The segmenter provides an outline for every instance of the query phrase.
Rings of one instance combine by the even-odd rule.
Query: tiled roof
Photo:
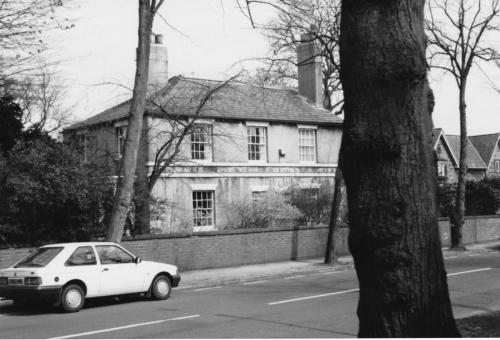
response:
[[[491,159],[493,153],[495,149],[496,144],[500,136],[500,133],[496,133],[494,134],[480,135],[474,136],[470,136],[469,139],[470,139],[481,156],[484,162],[488,165]]]
[[[485,163],[472,143],[469,137],[469,141],[467,149],[467,157],[466,162],[468,168],[481,169],[486,169],[487,167]],[[456,135],[445,135],[446,139],[448,143],[451,148],[453,153],[457,160],[459,160],[460,154],[460,136]]]
[[[217,81],[176,76],[169,80],[168,85],[149,98],[160,105],[148,105],[146,112],[150,114],[163,114],[162,110],[170,115],[189,116],[196,116],[196,110],[207,93],[222,85],[219,89],[210,96],[197,117],[204,118],[247,120],[273,122],[304,123],[334,125],[342,125],[342,120],[329,111],[310,104],[294,90],[254,86],[239,82],[230,82],[224,85],[223,81]],[[65,130],[75,129],[125,118],[129,115],[130,99],[103,112],[71,126]]]

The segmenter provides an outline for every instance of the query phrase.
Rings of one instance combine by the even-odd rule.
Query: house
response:
[[[458,175],[460,148],[460,136],[456,135],[446,135],[442,128],[433,129],[433,146],[437,156],[438,177],[441,183],[456,183],[458,180]],[[466,180],[479,180],[485,177],[486,171],[486,165],[469,137],[469,142],[467,148],[467,157],[466,161],[467,165],[467,169]]]
[[[333,185],[340,144],[342,120],[322,107],[321,72],[321,59],[317,56],[316,45],[306,37],[298,49],[299,69],[299,91],[288,89],[261,87],[234,81],[227,83],[218,81],[177,76],[166,81],[168,60],[161,36],[157,35],[152,43],[149,80],[150,103],[145,110],[144,125],[138,159],[137,177],[148,179],[169,154],[160,154],[164,144],[182,140],[174,163],[161,173],[151,192],[155,198],[169,202],[168,207],[159,218],[151,221],[152,230],[159,233],[184,231],[197,232],[215,230],[229,223],[228,204],[241,199],[258,199],[264,192],[282,192],[292,185],[308,190],[316,190],[324,184]],[[78,137],[83,145],[84,157],[96,157],[106,166],[113,167],[119,160],[125,139],[130,99],[64,130],[65,138]],[[193,126],[187,136],[175,135],[180,131],[179,127],[189,125]]]
[[[500,178],[500,133],[493,133],[495,134],[478,135],[469,137],[471,141],[475,147],[478,151],[487,167],[486,176],[489,177]]]

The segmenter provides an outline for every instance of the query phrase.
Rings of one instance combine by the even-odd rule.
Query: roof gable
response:
[[[500,133],[495,133],[493,134],[470,136],[469,138],[472,142],[486,164],[488,167],[496,147],[500,138]]]
[[[467,144],[467,156],[466,163],[468,168],[475,169],[486,169],[487,167],[485,163],[476,149],[473,143],[469,140]],[[459,164],[460,146],[460,136],[456,135],[446,135],[446,139],[451,147],[453,154],[457,155],[457,164]]]

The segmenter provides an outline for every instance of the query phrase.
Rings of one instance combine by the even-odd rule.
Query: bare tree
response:
[[[137,164],[137,159],[142,129],[144,112],[146,105],[151,35],[153,22],[156,14],[164,2],[164,0],[139,0],[139,14],[138,43],[134,86],[127,129],[127,134],[123,152],[123,156],[121,160],[116,192],[113,202],[113,206],[107,231],[106,240],[110,241],[121,242],[122,235],[133,192],[134,180]]]
[[[206,133],[198,130],[199,119],[206,104],[210,102],[218,92],[225,88],[239,76],[239,74],[221,82],[209,84],[192,80],[194,87],[198,88],[197,92],[190,95],[190,107],[184,109],[188,112],[179,113],[170,111],[168,101],[163,104],[161,96],[151,98],[149,103],[156,112],[159,117],[167,124],[167,128],[162,128],[158,135],[152,136],[149,139],[157,139],[160,143],[157,145],[153,162],[151,169],[138,169],[134,187],[135,195],[135,218],[136,232],[140,234],[148,233],[150,229],[150,205],[153,200],[152,191],[159,178],[175,168],[177,163],[191,160],[181,153],[181,148],[187,138],[194,132]],[[175,81],[171,81],[169,86],[175,86]],[[169,87],[166,87],[165,93],[169,93]],[[176,98],[171,98],[171,100],[176,100]],[[213,132],[210,136],[214,137]]]
[[[74,25],[58,17],[55,10],[69,0],[5,0],[0,2],[0,47],[2,51],[0,54],[0,81],[3,82],[8,79],[18,75],[35,74],[38,72],[38,64],[35,62],[38,56],[46,49],[42,34],[45,31],[57,28],[66,29],[73,27]]]
[[[341,78],[345,102],[345,115],[340,163],[346,184],[350,227],[349,248],[353,256],[360,286],[357,313],[359,320],[359,337],[459,337],[452,313],[440,240],[436,207],[437,173],[434,153],[431,144],[432,121],[431,116],[430,89],[427,81],[426,40],[424,28],[424,0],[377,1],[369,0],[343,0],[340,41]]]
[[[268,76],[263,79],[282,79],[294,81],[298,80],[296,51],[298,46],[302,41],[301,37],[308,34],[311,41],[315,41],[318,45],[322,62],[324,107],[331,112],[341,106],[343,100],[337,100],[336,95],[340,93],[341,87],[339,76],[339,58],[338,53],[340,21],[340,2],[336,0],[269,0],[265,1],[247,0],[247,6],[254,4],[267,4],[276,9],[278,13],[276,18],[265,24],[258,24],[253,20],[254,26],[263,32],[270,42],[271,48],[271,57],[262,59],[266,66],[263,70],[267,70]],[[303,60],[304,64],[311,60]]]
[[[458,181],[454,211],[449,212],[451,223],[451,248],[458,249],[465,249],[462,240],[462,229],[464,224],[465,202],[465,184],[467,169],[467,124],[466,95],[468,78],[474,65],[480,62],[488,62],[500,59],[500,54],[489,39],[490,33],[500,31],[500,0],[430,0],[427,7],[428,17],[426,21],[431,66],[445,71],[453,77],[458,88],[459,96],[458,104],[460,119],[460,149]]]

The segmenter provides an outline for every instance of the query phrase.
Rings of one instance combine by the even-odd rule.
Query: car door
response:
[[[98,294],[100,283],[100,271],[98,267],[94,249],[90,246],[82,246],[75,249],[73,253],[69,257],[64,264],[64,274],[66,281],[78,279],[84,282],[86,286],[87,297],[92,297]]]
[[[121,248],[115,245],[98,245],[96,248],[100,262],[100,285],[99,294],[100,296],[124,294],[141,292],[143,289],[144,275],[139,264],[134,263],[134,257]]]

